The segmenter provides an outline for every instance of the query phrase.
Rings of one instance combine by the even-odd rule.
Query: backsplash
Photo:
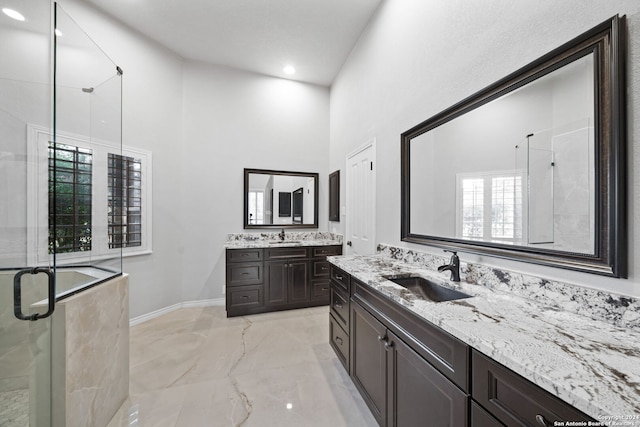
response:
[[[607,292],[582,287],[557,281],[553,281],[542,278],[471,263],[461,262],[461,279],[489,288],[513,294],[536,301],[549,307],[561,311],[567,311],[598,320],[604,321],[621,327],[634,328],[640,327],[640,300]],[[438,266],[448,263],[449,258],[408,249],[383,244],[379,244],[377,250],[381,255],[435,271]]]
[[[343,235],[327,232],[293,232],[285,231],[285,240],[334,240],[342,243],[343,239]],[[228,242],[237,241],[255,241],[259,240],[272,241],[280,241],[279,232],[264,232],[262,233],[234,233],[228,234],[227,240]]]

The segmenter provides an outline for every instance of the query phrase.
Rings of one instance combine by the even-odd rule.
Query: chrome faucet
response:
[[[453,254],[451,257],[449,264],[446,264],[438,267],[439,272],[447,271],[447,270],[451,272],[451,280],[455,282],[460,282],[460,261],[458,255],[457,257],[457,252],[453,251],[445,250],[445,252],[449,252]]]
[[[278,235],[281,241],[284,241],[285,239],[285,232],[283,228],[280,233]]]

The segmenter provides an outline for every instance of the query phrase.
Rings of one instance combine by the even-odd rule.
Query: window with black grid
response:
[[[49,253],[62,253],[90,251],[92,247],[92,150],[69,145],[49,142],[48,149],[49,164],[48,168],[49,174],[48,184],[49,204],[48,212],[49,224]]]
[[[142,167],[140,159],[109,153],[108,158],[108,236],[109,248],[121,248],[142,246]]]

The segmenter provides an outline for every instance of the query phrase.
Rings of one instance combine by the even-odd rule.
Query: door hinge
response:
[[[370,170],[373,171],[373,162],[370,162]]]

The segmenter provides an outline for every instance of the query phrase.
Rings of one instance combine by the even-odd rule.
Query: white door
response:
[[[366,144],[347,156],[346,183],[346,254],[356,254],[360,255],[376,253],[375,230],[375,173],[376,169],[375,154],[375,138]]]

